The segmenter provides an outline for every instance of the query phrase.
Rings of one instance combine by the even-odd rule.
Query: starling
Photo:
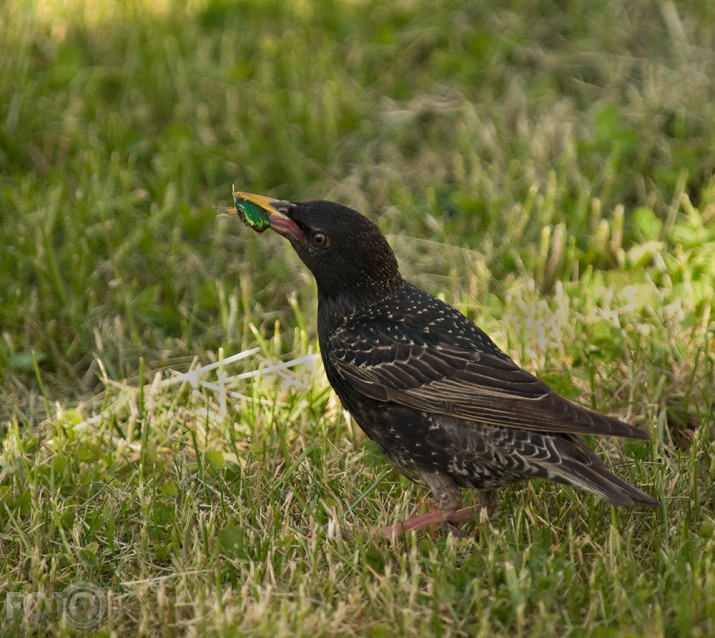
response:
[[[342,403],[369,438],[375,441],[403,474],[425,482],[433,494],[436,510],[382,530],[385,535],[443,523],[451,527],[472,515],[471,508],[462,509],[461,487],[478,489],[479,507],[491,514],[496,505],[496,489],[509,484],[530,479],[547,479],[591,492],[618,506],[656,505],[657,501],[612,473],[578,435],[594,434],[649,439],[648,434],[626,423],[573,403],[512,361],[482,330],[457,310],[402,279],[393,250],[377,226],[355,210],[327,201],[290,202],[246,193],[235,193],[237,208],[242,201],[259,207],[269,214],[270,228],[288,239],[317,282],[319,346],[327,377]]]

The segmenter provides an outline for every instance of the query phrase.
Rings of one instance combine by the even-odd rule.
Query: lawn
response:
[[[247,0],[91,2],[87,0],[8,0],[0,6],[0,620],[3,636],[465,636],[682,637],[715,635],[715,127],[715,5],[709,0],[640,2],[543,0],[494,2]],[[404,276],[472,317],[516,361],[574,400],[629,421],[652,434],[652,442],[600,439],[589,442],[624,477],[659,500],[659,509],[621,510],[580,492],[540,481],[507,489],[492,520],[472,524],[465,540],[442,533],[385,539],[348,530],[378,528],[429,507],[427,491],[397,474],[343,411],[326,381],[317,352],[314,282],[285,241],[272,233],[257,235],[221,212],[230,204],[231,186],[288,199],[328,198],[359,209],[377,222],[395,247]]]

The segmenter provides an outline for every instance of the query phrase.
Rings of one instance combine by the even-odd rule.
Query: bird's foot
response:
[[[434,531],[440,527],[444,527],[451,534],[458,537],[465,537],[464,532],[459,529],[459,524],[469,520],[478,520],[480,505],[455,510],[451,509],[445,510],[435,510],[416,516],[404,521],[385,527],[378,532],[380,536],[387,538],[413,531],[422,530]]]
[[[460,524],[472,520],[481,524],[486,522],[496,509],[497,503],[497,490],[479,490],[479,502],[475,505],[469,507],[457,509],[457,507],[436,509],[401,522],[380,529],[377,533],[380,536],[387,538],[408,533],[408,532],[425,530],[429,532],[433,532],[441,528],[446,529],[448,533],[456,537],[463,538],[468,535],[459,528]],[[366,532],[365,528],[355,528],[351,530],[343,529],[342,533],[347,537]]]

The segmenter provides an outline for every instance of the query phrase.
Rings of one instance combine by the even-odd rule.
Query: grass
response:
[[[0,8],[0,593],[3,635],[392,636],[707,636],[715,633],[715,477],[713,295],[715,280],[715,56],[712,45],[715,11],[708,0],[651,5],[511,0],[493,8],[469,2],[285,2],[99,3],[10,1]],[[391,541],[340,534],[343,527],[375,528],[412,514],[427,498],[425,489],[397,475],[342,411],[316,361],[315,292],[308,275],[280,237],[256,235],[215,213],[230,204],[230,186],[290,198],[326,197],[354,206],[378,221],[394,244],[405,275],[473,317],[515,359],[567,395],[651,431],[654,442],[598,440],[591,443],[621,474],[659,499],[659,510],[620,511],[581,493],[541,482],[506,490],[495,518],[472,527],[469,540],[413,535]],[[85,595],[67,602],[72,585]]]

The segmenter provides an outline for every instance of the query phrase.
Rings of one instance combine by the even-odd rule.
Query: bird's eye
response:
[[[312,235],[312,243],[316,246],[325,246],[329,240],[325,234],[317,232]]]

